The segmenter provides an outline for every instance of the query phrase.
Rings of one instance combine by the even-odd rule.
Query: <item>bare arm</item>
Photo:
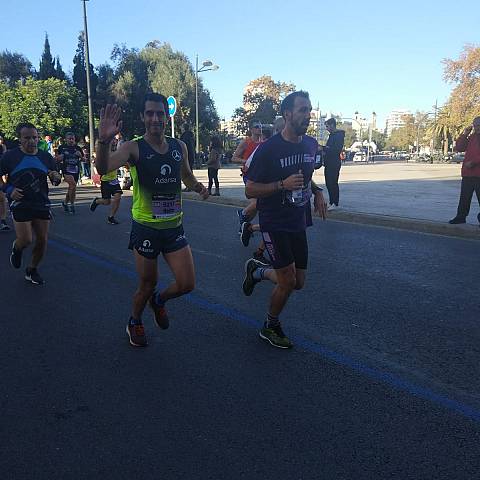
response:
[[[208,192],[204,185],[196,179],[190,168],[188,160],[188,153],[187,148],[184,142],[179,141],[182,149],[183,157],[181,168],[181,177],[183,182],[189,189],[194,191],[200,195],[205,200],[208,196]]]
[[[139,154],[138,151],[138,146],[137,142],[129,141],[125,142],[114,152],[110,152],[110,143],[104,143],[99,141],[97,144],[95,165],[99,175],[103,175],[111,171],[116,170],[125,165],[131,160],[137,161]]]
[[[245,140],[243,140],[238,146],[235,151],[232,157],[232,163],[244,164],[246,160],[246,159],[243,158],[243,155],[246,149],[247,144]]]
[[[303,188],[303,184],[304,178],[302,173],[299,173],[291,175],[284,180],[277,181],[269,183],[261,183],[248,180],[245,190],[245,194],[247,198],[261,198],[270,196],[281,190],[287,190],[291,191]]]
[[[121,112],[120,108],[115,105],[107,104],[106,107],[101,109],[99,127],[98,126],[99,138],[96,153],[95,164],[98,174],[103,175],[113,170],[116,170],[129,162],[129,160],[138,160],[138,146],[136,142],[125,142],[114,152],[110,152],[110,145],[116,134],[120,132],[122,125],[120,118]]]

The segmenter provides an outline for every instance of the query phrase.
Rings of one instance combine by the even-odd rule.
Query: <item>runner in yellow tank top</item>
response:
[[[152,93],[146,95],[140,115],[145,127],[145,136],[137,141],[125,142],[113,154],[108,149],[113,138],[121,129],[121,110],[115,105],[108,105],[101,111],[99,129],[99,145],[97,151],[96,168],[101,175],[129,164],[133,181],[132,228],[129,246],[134,252],[135,263],[139,278],[139,286],[134,295],[132,313],[126,329],[131,346],[146,346],[147,342],[141,316],[148,301],[153,310],[156,323],[162,329],[168,328],[169,321],[164,302],[190,292],[194,289],[195,279],[192,254],[183,230],[182,221],[181,182],[204,198],[208,198],[208,191],[194,176],[189,166],[187,148],[183,142],[165,136],[165,128],[168,116],[168,106],[166,98],[161,94]],[[159,254],[163,255],[174,276],[174,282],[161,292],[155,291],[157,280],[157,258]]]

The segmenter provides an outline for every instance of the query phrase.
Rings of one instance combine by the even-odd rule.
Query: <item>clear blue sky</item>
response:
[[[221,117],[230,117],[234,109],[242,103],[243,88],[251,80],[265,74],[277,81],[287,81],[310,92],[312,103],[325,111],[351,116],[356,109],[366,118],[375,110],[381,123],[389,111],[395,108],[430,111],[437,98],[440,104],[446,100],[452,87],[442,81],[442,58],[456,58],[466,43],[479,43],[480,3],[472,0],[457,3],[428,0],[407,0],[392,2],[376,0],[325,2],[318,0],[303,0],[287,2],[269,0],[232,2],[221,0],[166,2],[158,0],[89,0],[88,5],[91,62],[95,65],[108,61],[113,43],[124,43],[129,47],[142,47],[149,41],[155,39],[170,43],[174,49],[182,51],[194,62],[195,54],[201,59],[211,59],[221,67],[218,71],[202,74],[204,83],[211,93]],[[44,33],[48,32],[53,56],[59,54],[64,70],[71,71],[79,31],[83,28],[82,5],[81,0],[51,0],[47,2],[24,0],[19,3],[12,1],[2,2],[2,25],[0,29],[0,48],[23,53],[37,68],[43,47]]]

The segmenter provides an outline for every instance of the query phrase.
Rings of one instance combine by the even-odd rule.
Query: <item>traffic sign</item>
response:
[[[167,99],[169,110],[169,114],[171,117],[175,115],[177,107],[177,103],[175,98],[173,96],[169,96]]]

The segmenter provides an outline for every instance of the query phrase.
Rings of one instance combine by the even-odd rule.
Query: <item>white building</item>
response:
[[[405,125],[405,116],[411,116],[412,114],[410,110],[402,109],[398,109],[390,112],[386,120],[386,124],[385,133],[389,137],[394,129],[400,128]]]

